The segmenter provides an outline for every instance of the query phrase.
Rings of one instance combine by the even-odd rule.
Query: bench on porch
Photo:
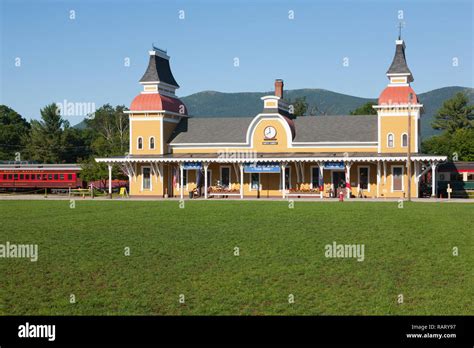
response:
[[[232,184],[228,187],[225,187],[220,185],[212,186],[211,185],[208,189],[208,197],[219,196],[226,198],[229,196],[240,196],[240,184]]]

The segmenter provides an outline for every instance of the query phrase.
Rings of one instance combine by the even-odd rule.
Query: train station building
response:
[[[274,94],[262,97],[260,114],[244,117],[192,117],[184,104],[174,93],[179,87],[170,69],[170,58],[166,52],[155,48],[149,52],[149,66],[140,81],[143,89],[133,100],[128,111],[130,124],[130,150],[128,155],[122,157],[96,158],[97,162],[107,163],[111,174],[112,165],[118,165],[129,178],[129,188],[131,197],[189,197],[191,192],[203,198],[223,197],[250,198],[334,197],[342,192],[345,197],[406,198],[409,189],[412,197],[420,196],[420,181],[429,172],[429,178],[433,181],[431,195],[436,196],[435,178],[438,164],[446,160],[446,156],[436,156],[420,153],[420,118],[424,110],[410,84],[414,79],[406,61],[404,40],[396,40],[395,55],[387,72],[388,84],[381,93],[375,106],[376,115],[303,116],[292,118],[291,106],[284,101],[284,82],[276,79]],[[407,177],[408,167],[406,163],[410,163],[411,181]]]

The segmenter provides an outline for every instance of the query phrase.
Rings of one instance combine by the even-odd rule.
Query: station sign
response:
[[[326,162],[324,165],[324,169],[329,169],[327,170],[336,169],[344,169],[344,162],[342,161],[338,162]]]
[[[184,162],[183,167],[184,170],[201,170],[202,168],[202,164],[199,162]]]
[[[244,166],[244,172],[247,173],[280,173],[281,169],[279,164],[275,163],[260,163],[256,162],[258,163],[246,164]]]

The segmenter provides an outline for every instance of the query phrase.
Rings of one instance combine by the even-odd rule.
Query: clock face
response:
[[[271,126],[269,126],[264,129],[264,135],[265,139],[271,139],[275,138],[275,137],[277,133],[275,128]]]

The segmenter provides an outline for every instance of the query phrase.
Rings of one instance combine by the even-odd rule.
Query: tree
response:
[[[31,122],[31,126],[30,139],[27,146],[28,152],[30,159],[36,160],[45,163],[61,163],[65,152],[65,145],[63,137],[63,127],[65,124],[60,114],[60,111],[56,104],[53,103],[41,109],[41,121],[33,120]]]
[[[376,102],[368,102],[363,105],[350,112],[350,115],[377,115],[377,111],[373,108],[374,105],[378,105],[377,104]]]
[[[308,109],[308,104],[306,101],[306,97],[298,97],[292,102],[291,100],[289,103],[289,107],[290,113],[292,116],[292,118],[296,118],[298,116],[304,116]]]
[[[24,156],[22,154],[28,133],[30,129],[30,123],[14,110],[5,105],[0,105],[0,160],[22,160]]]
[[[466,94],[459,91],[454,97],[444,102],[442,106],[437,112],[435,119],[432,125],[434,129],[446,131],[450,134],[461,128],[472,128],[474,116],[474,105],[469,105],[469,100]]]
[[[119,106],[113,107],[108,103],[97,109],[93,116],[86,120],[87,127],[92,133],[92,149],[94,153],[101,156],[120,155],[124,155],[124,153],[129,151],[129,126],[128,115],[123,112],[126,110],[125,106]]]
[[[423,141],[422,146],[422,152],[439,155],[445,155],[450,159],[456,161],[474,161],[474,128],[461,128],[463,129],[458,129],[452,134],[446,132],[438,136],[431,137]]]
[[[96,162],[94,158],[90,158],[85,160],[81,162],[81,177],[83,181],[91,182],[92,181],[100,181],[102,187],[106,187],[107,182],[108,178],[108,169],[106,164]]]

